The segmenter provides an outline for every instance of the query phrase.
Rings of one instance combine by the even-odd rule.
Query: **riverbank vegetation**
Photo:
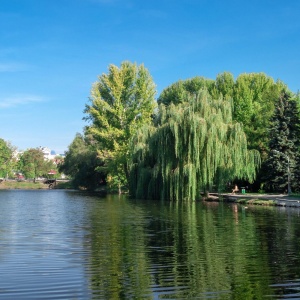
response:
[[[62,160],[62,156],[57,156],[54,160],[50,160],[45,158],[44,154],[40,148],[31,148],[19,153],[16,151],[16,147],[13,146],[8,142],[0,138],[0,181],[4,180],[6,181],[9,179],[16,179],[18,183],[24,180],[24,179],[31,180],[35,183],[37,179],[42,178],[55,179],[61,176],[58,171],[58,167]]]
[[[229,191],[234,183],[251,191],[282,192],[300,192],[300,134],[299,95],[292,93],[282,81],[277,81],[263,73],[241,74],[235,79],[231,73],[225,72],[218,75],[215,80],[198,76],[190,79],[177,81],[164,89],[156,100],[155,84],[149,72],[144,66],[124,61],[120,67],[110,65],[107,73],[102,74],[92,86],[90,100],[86,105],[84,119],[88,122],[82,134],[77,134],[66,153],[64,163],[60,165],[60,171],[72,177],[75,186],[92,190],[96,189],[129,193],[133,198],[183,200],[189,201],[198,199],[201,192],[220,191]]]
[[[289,182],[294,192],[299,191],[299,173],[300,166],[299,153],[299,97],[291,92],[281,80],[275,81],[270,77],[262,73],[241,74],[236,79],[228,72],[219,74],[215,80],[197,77],[176,82],[163,90],[155,105],[154,84],[149,73],[144,67],[127,62],[121,64],[121,68],[111,65],[107,74],[103,74],[92,88],[90,103],[86,105],[85,113],[88,124],[82,137],[91,151],[97,152],[98,164],[88,163],[89,167],[94,170],[94,176],[101,174],[101,181],[95,180],[95,188],[102,184],[112,190],[129,191],[130,195],[137,198],[181,200],[194,200],[200,197],[200,192],[219,191],[229,190],[234,181],[252,191],[287,192]],[[65,160],[80,152],[70,147]],[[68,174],[69,168],[66,163],[61,169]],[[82,167],[77,169],[77,176],[81,173],[86,168]]]
[[[47,185],[44,180],[42,180],[34,182],[31,180],[25,180],[21,181],[15,180],[3,180],[0,184],[0,190],[18,189],[19,190],[36,190],[53,188],[54,189],[73,189],[74,187],[72,181],[66,180],[57,180],[54,185],[53,183],[50,188],[48,183]]]
[[[245,178],[252,182],[260,165],[260,156],[258,150],[247,150],[247,140],[241,124],[232,121],[232,103],[222,98],[214,100],[206,90],[202,90],[194,95],[184,93],[183,103],[159,106],[156,123],[150,127],[144,127],[138,130],[131,144],[132,153],[130,187],[131,195],[137,198],[184,200],[197,199],[202,190],[208,192],[213,185],[219,190],[223,189],[227,182],[236,178]]]

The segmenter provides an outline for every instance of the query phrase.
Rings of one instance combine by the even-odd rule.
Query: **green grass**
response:
[[[64,182],[57,182],[56,187],[54,188],[59,189],[73,189],[74,187],[71,181],[68,181]]]
[[[19,181],[4,181],[0,183],[0,189],[47,189],[48,187],[48,185],[41,183],[43,182],[38,182],[34,183],[34,182],[23,181],[17,182]]]
[[[19,181],[21,182],[15,181],[4,181],[0,183],[0,189],[35,189],[33,190],[42,189],[49,189],[49,185],[42,182],[37,182],[35,183],[31,181]],[[73,188],[70,181],[64,181],[62,182],[57,182],[56,186],[53,188],[58,189],[69,189]]]
[[[299,197],[300,199],[300,194],[294,193],[293,193],[289,196],[294,197]]]
[[[243,204],[256,205],[271,206],[275,206],[276,204],[276,202],[272,200],[255,199],[238,199],[237,198],[236,203]]]

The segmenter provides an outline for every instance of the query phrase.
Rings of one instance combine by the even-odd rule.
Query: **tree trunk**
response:
[[[129,173],[127,165],[127,163],[124,163],[123,165],[124,171],[126,178],[127,184],[129,181]]]
[[[118,186],[118,192],[120,196],[122,192],[121,189],[121,185],[119,181]]]

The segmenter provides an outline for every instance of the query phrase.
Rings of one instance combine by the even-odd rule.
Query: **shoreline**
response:
[[[67,185],[69,181],[67,180],[56,180],[56,185],[50,187],[49,184],[47,184],[42,181],[36,181],[35,183],[32,181],[23,181],[9,180],[5,180],[0,183],[0,190],[37,190],[58,189],[68,189]]]
[[[212,193],[206,201],[214,201],[221,202],[219,201],[230,202],[240,204],[254,205],[275,206],[296,207],[300,207],[300,196],[296,196],[284,194],[238,194],[224,193],[222,194]]]
[[[204,201],[211,202],[223,202],[234,203],[244,205],[252,205],[271,206],[294,207],[300,208],[300,196],[289,196],[286,194],[251,194],[253,193],[246,194],[218,193],[210,193],[207,199],[203,198]],[[23,181],[19,182],[14,180],[9,180],[0,182],[0,190],[40,190],[63,189],[70,189],[70,186],[68,186],[69,180],[57,180],[57,184],[50,188],[48,184],[43,183],[42,181],[38,181],[35,183],[32,181]]]

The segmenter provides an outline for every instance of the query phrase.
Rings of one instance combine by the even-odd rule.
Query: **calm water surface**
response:
[[[0,193],[0,299],[300,299],[300,209],[282,208],[246,207],[219,203],[205,203],[177,204],[166,202],[129,200],[125,197],[109,196],[104,198],[74,191],[43,190],[39,191],[2,191]]]

